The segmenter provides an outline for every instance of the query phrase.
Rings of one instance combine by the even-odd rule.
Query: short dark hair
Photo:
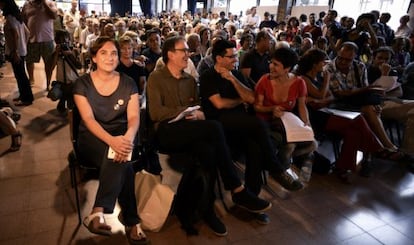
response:
[[[377,49],[373,51],[373,57],[374,57],[379,53],[388,52],[391,56],[394,55],[394,51],[389,47],[387,46],[383,46],[381,47],[380,47]]]
[[[255,42],[257,43],[263,39],[270,39],[270,35],[269,32],[268,32],[264,30],[260,31],[259,31],[256,36]]]
[[[215,42],[212,49],[212,57],[215,62],[216,62],[216,57],[219,56],[223,56],[226,54],[226,50],[230,48],[235,48],[235,44],[233,42],[226,40],[219,40]]]
[[[290,48],[280,47],[282,48],[278,48],[271,53],[270,58],[278,61],[281,62],[284,68],[288,68],[289,67],[291,69],[297,64],[298,60],[298,56],[296,52],[292,49]]]
[[[240,45],[243,45],[245,41],[249,38],[251,38],[252,42],[254,40],[253,35],[249,33],[245,33],[247,34],[243,34],[241,37],[240,41]]]
[[[298,62],[298,66],[296,71],[298,75],[303,75],[310,71],[313,67],[313,65],[325,60],[329,57],[328,56],[325,51],[316,48],[312,48],[305,52]]]
[[[162,58],[164,63],[167,64],[169,60],[168,56],[168,52],[170,51],[174,51],[175,49],[175,45],[180,41],[184,41],[185,43],[185,38],[181,36],[173,36],[168,38],[167,38],[164,43],[162,50]]]
[[[353,50],[355,53],[356,55],[358,52],[358,47],[355,43],[350,41],[347,41],[343,43],[342,44],[340,48],[340,50],[343,49],[349,50]]]
[[[120,50],[118,42],[113,38],[112,37],[104,36],[100,36],[94,41],[93,45],[89,48],[90,57],[95,57],[100,49],[106,44],[104,43],[110,42],[114,44],[117,50],[119,56],[119,50]],[[92,59],[92,70],[95,70],[96,68],[96,64],[95,64]]]

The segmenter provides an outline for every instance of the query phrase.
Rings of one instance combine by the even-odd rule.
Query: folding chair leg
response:
[[[83,223],[82,222],[81,212],[80,208],[80,204],[79,195],[78,186],[76,174],[76,161],[75,156],[71,153],[70,152],[69,159],[69,167],[70,171],[71,185],[75,192],[76,210],[77,208],[78,220],[79,224]]]

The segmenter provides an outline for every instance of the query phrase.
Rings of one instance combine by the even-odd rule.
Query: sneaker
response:
[[[372,176],[372,170],[373,170],[371,161],[363,161],[361,164],[361,168],[359,172],[360,176],[364,177],[368,177],[367,178]]]
[[[222,237],[227,235],[228,234],[227,230],[225,226],[222,222],[216,215],[217,214],[213,213],[206,216],[205,216],[204,220],[205,222],[212,230],[217,236],[221,236]]]
[[[291,191],[295,191],[299,190],[303,188],[303,184],[296,178],[290,174],[289,175],[288,171],[283,171],[285,172],[275,173],[270,175],[280,184],[286,189]]]
[[[256,215],[255,213],[255,218],[257,223],[264,225],[266,225],[270,223],[270,219],[268,215],[265,213],[257,213]]]
[[[235,193],[232,194],[232,199],[235,204],[251,212],[255,213],[259,213],[264,211],[270,209],[272,205],[271,203],[260,198],[254,195],[245,188],[242,191]]]

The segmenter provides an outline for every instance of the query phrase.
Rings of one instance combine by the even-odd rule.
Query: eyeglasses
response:
[[[350,58],[346,58],[341,56],[337,56],[338,61],[342,62],[349,63],[353,61],[354,60]]]
[[[236,58],[239,56],[236,54],[232,54],[234,55],[225,55],[222,57],[226,57],[232,59]]]
[[[188,48],[175,48],[174,51],[179,51],[183,52],[187,54],[191,52],[190,51]]]

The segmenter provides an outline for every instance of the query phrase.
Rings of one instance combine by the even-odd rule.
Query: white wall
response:
[[[306,16],[309,16],[310,13],[315,13],[318,20],[319,12],[323,11],[327,12],[329,10],[329,6],[294,6],[292,7],[291,16],[296,16],[298,19],[301,14],[306,14]]]

